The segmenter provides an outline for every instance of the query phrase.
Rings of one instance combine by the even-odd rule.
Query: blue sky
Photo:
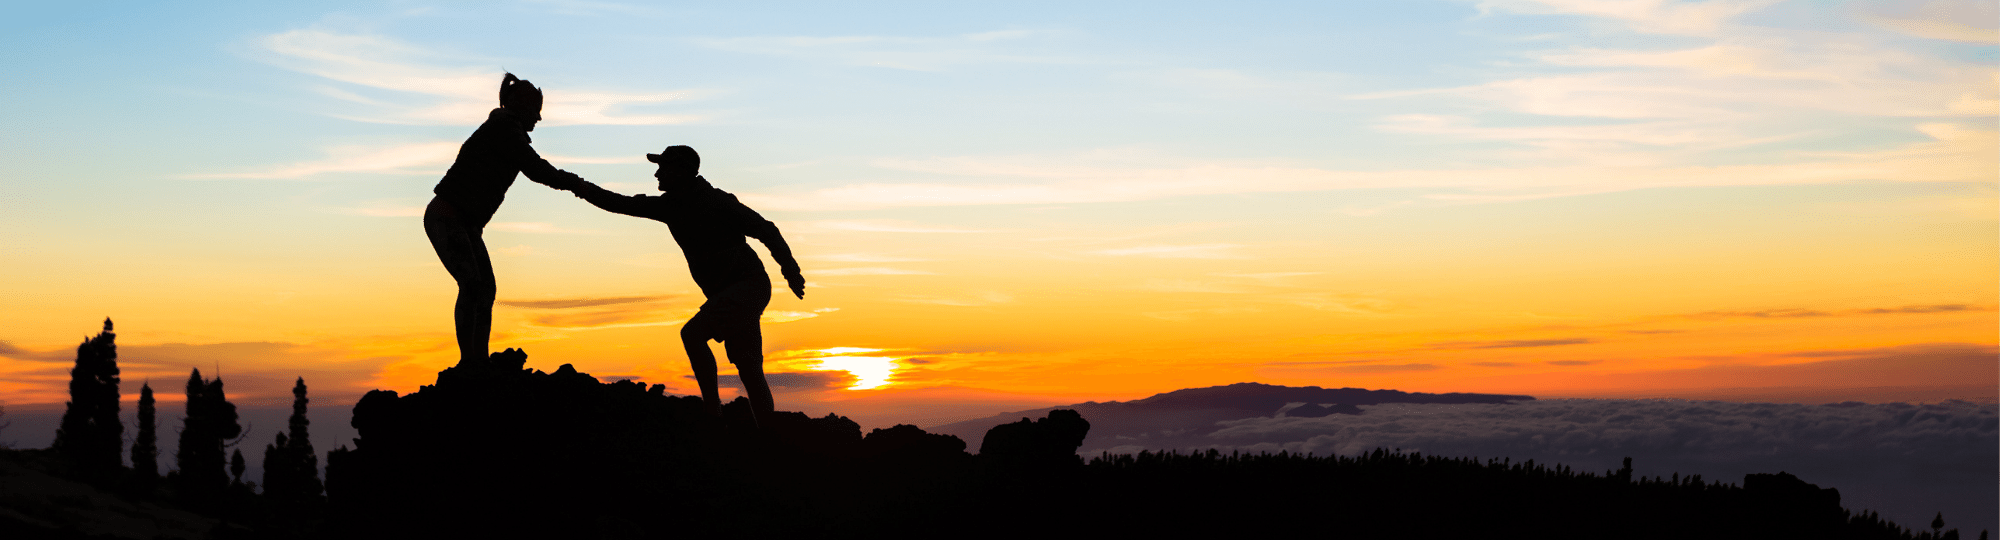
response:
[[[1764,362],[1801,350],[1870,350],[1943,343],[1992,347],[1996,265],[1996,7],[1992,1],[1452,0],[1278,3],[629,4],[581,2],[122,5],[48,4],[15,7],[0,28],[8,103],[0,154],[0,246],[19,263],[0,265],[0,352],[48,356],[107,314],[133,320],[124,340],[155,344],[277,343],[306,363],[338,357],[355,390],[436,371],[451,289],[415,218],[458,145],[492,108],[503,68],[546,88],[550,100],[534,146],[558,166],[627,194],[652,190],[644,153],[688,143],[705,155],[704,174],[784,227],[819,292],[779,310],[773,354],[846,348],[967,356],[933,383],[1090,398],[1279,377],[1263,366],[1207,363],[1220,358],[1439,353],[1425,342],[1564,343],[1577,353],[1543,359],[1611,374],[1688,367],[1725,353]],[[618,310],[575,316],[502,306],[498,341],[591,358],[590,370],[674,379],[684,367],[662,329],[684,318],[692,286],[658,224],[606,215],[563,194],[520,182],[487,231],[506,301],[644,299]],[[1376,386],[1526,392],[1576,387],[1551,371],[1498,373],[1513,360],[1369,358],[1382,366],[1305,374],[1397,373]],[[1708,313],[1898,313],[1897,325],[1745,327],[1657,343],[1578,335]],[[1133,378],[1116,370],[1165,350],[1186,361]],[[1042,373],[1109,365],[1086,385]],[[54,367],[15,363],[9,381],[27,383]]]

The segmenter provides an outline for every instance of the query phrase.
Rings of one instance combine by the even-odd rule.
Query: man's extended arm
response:
[[[651,217],[645,214],[646,205],[644,196],[628,196],[609,191],[590,182],[579,178],[572,187],[572,191],[578,197],[606,211],[639,217]]]

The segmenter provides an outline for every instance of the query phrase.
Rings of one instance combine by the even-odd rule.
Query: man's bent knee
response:
[[[704,343],[711,338],[709,326],[698,320],[692,320],[682,326],[680,333],[683,342],[691,346]]]

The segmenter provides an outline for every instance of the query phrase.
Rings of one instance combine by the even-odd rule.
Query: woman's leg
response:
[[[491,329],[492,310],[497,288],[491,261],[482,237],[482,230],[464,225],[453,206],[435,197],[426,210],[423,221],[427,235],[439,257],[459,287],[454,309],[456,337],[461,355],[459,365],[464,366],[487,359]]]

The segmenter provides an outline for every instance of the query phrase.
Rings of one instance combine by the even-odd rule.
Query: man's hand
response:
[[[573,191],[585,182],[580,176],[572,172],[558,169],[559,177],[556,181],[551,183],[551,187],[555,189],[567,191]]]
[[[805,280],[797,270],[784,272],[784,276],[790,288],[799,299],[803,299],[805,284]]]

